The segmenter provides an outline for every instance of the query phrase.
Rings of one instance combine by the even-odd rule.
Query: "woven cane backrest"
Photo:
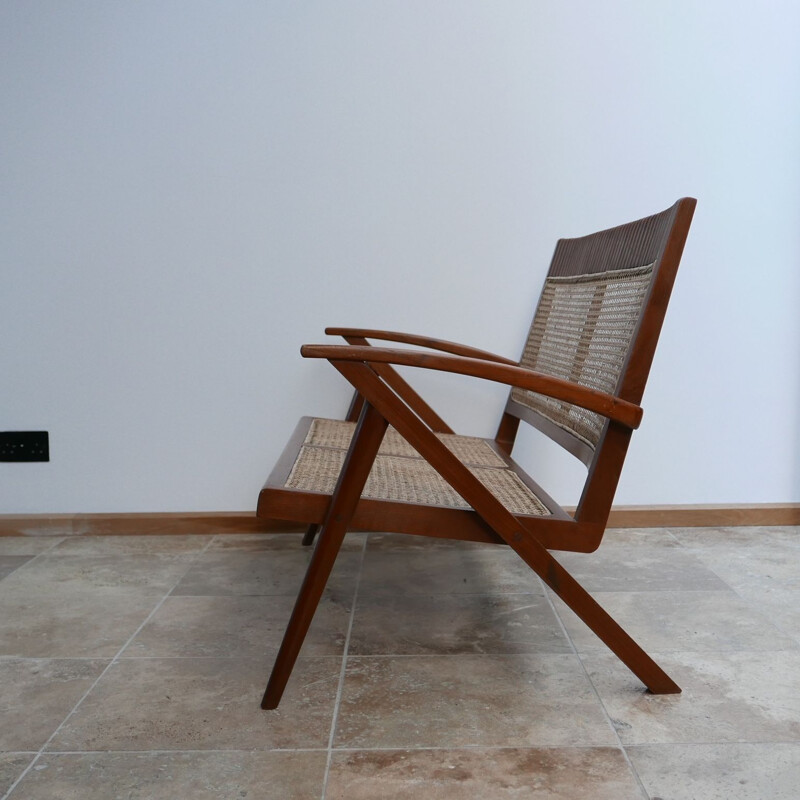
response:
[[[526,368],[640,402],[653,349],[641,354],[633,381],[627,378],[642,318],[668,242],[676,211],[676,206],[660,214],[586,237],[559,241],[524,349],[520,364]],[[605,418],[576,406],[515,387],[511,392],[508,410],[528,420],[589,463],[602,439],[606,424]]]
[[[654,264],[639,267],[578,276],[552,276],[547,278],[521,361],[523,367],[609,393],[615,393],[650,284]],[[512,396],[515,401],[542,415],[559,427],[569,432],[593,450],[600,438],[605,418],[579,407],[522,389],[513,389]]]

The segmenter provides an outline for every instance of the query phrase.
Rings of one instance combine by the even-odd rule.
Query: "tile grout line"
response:
[[[335,700],[327,749],[327,755],[322,787],[321,800],[325,800],[326,793],[333,753],[333,746],[344,683],[349,648],[356,610],[356,606],[362,577],[366,551],[369,535],[366,535],[363,541],[356,584],[352,601],[352,607],[342,655],[342,662]]]
[[[572,638],[569,634],[553,599],[545,587],[544,594],[574,654],[577,659],[594,695],[597,700],[609,726],[614,735],[625,762],[642,794],[643,800],[649,800],[650,796],[631,760],[622,742],[617,729],[594,683],[591,679],[585,664]]]
[[[162,606],[173,590],[188,572],[198,557],[207,551],[216,537],[212,536],[202,549],[193,554],[187,562],[186,568],[176,580],[174,584],[165,594],[101,672],[91,685],[44,743],[26,768],[10,786],[0,800],[8,800],[13,792],[42,756],[46,748],[68,721],[76,712],[87,697],[112,667],[119,662],[120,656]]]
[[[58,539],[47,548],[38,553],[34,553],[28,560],[20,564],[7,574],[1,577],[0,580],[10,577],[32,564],[51,552],[64,539]]]

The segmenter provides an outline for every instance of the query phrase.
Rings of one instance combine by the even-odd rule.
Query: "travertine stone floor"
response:
[[[651,696],[560,601],[506,548],[376,534],[349,535],[282,704],[274,713],[258,709],[262,691],[310,553],[295,535],[236,535],[0,538],[0,797],[15,800],[154,798],[285,800],[535,799],[790,800],[800,793],[800,528],[612,530],[595,555],[559,554],[561,561],[675,678],[685,691],[679,696]]]

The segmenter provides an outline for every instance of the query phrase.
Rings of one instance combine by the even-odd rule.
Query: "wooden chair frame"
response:
[[[680,689],[547,550],[593,551],[600,545],[632,432],[642,421],[641,399],[696,202],[686,197],[661,214],[577,240],[560,240],[549,275],[558,274],[560,253],[566,252],[573,262],[631,267],[653,260],[654,272],[615,394],[530,370],[509,359],[464,345],[406,333],[352,328],[328,328],[325,333],[342,336],[347,345],[305,345],[300,351],[305,358],[325,358],[354,386],[355,394],[347,418],[358,423],[332,494],[286,490],[286,479],[310,425],[310,418],[303,419],[259,496],[258,516],[309,523],[304,543],[311,543],[318,528],[321,532],[265,692],[261,708],[277,708],[347,530],[382,530],[509,545],[653,693],[678,693]],[[594,449],[510,396],[491,447],[548,508],[546,517],[512,513],[436,435],[453,431],[395,370],[396,366],[439,370],[484,379],[527,390],[598,414],[607,419]],[[370,499],[361,495],[387,429],[391,425],[470,506],[467,510]],[[566,513],[510,458],[519,424],[523,420],[536,426],[587,464],[588,477],[574,517]],[[371,346],[370,338],[421,347],[424,351]]]

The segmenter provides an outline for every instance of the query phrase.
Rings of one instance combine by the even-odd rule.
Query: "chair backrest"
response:
[[[520,362],[524,367],[612,394],[635,403],[640,403],[696,202],[686,197],[659,214],[581,238],[559,239]],[[589,477],[575,519],[606,523],[631,431],[592,412],[516,387],[510,393],[504,416],[506,425],[510,419],[526,420],[581,459],[589,468]]]

